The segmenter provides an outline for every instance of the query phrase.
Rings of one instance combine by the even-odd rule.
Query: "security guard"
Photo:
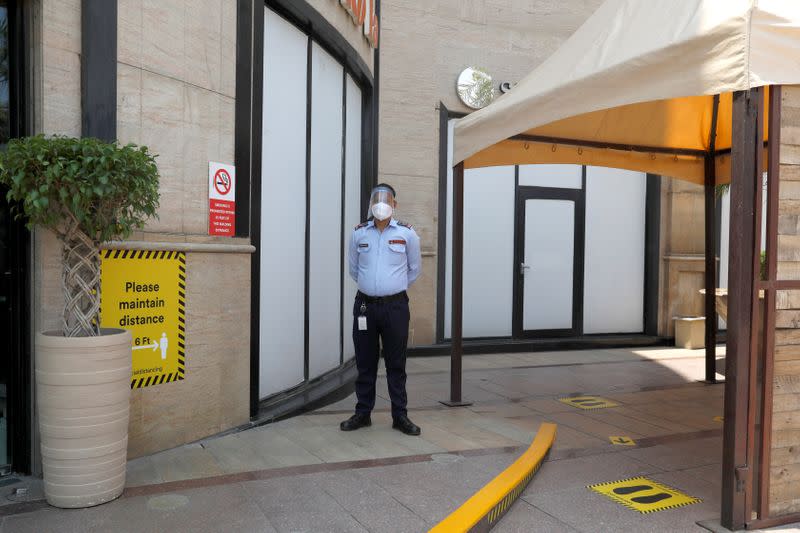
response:
[[[358,375],[356,382],[357,403],[355,413],[351,418],[341,423],[341,431],[350,431],[371,425],[370,415],[375,403],[376,384],[380,347],[382,345],[392,409],[393,428],[409,435],[420,435],[420,429],[407,416],[406,374],[405,367],[410,315],[406,290],[419,276],[421,265],[419,237],[410,225],[395,220],[392,216],[396,205],[396,194],[393,188],[385,183],[373,188],[369,207],[370,219],[354,228],[349,248],[349,274],[359,284],[354,305],[353,337]]]

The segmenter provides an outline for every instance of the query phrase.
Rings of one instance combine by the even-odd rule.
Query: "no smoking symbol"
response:
[[[214,186],[217,192],[222,195],[226,195],[230,191],[231,187],[231,177],[225,169],[219,169],[216,173],[214,177]]]

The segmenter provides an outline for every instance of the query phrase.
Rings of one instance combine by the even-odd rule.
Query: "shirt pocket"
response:
[[[389,259],[392,265],[400,265],[406,263],[406,243],[402,242],[389,242],[389,249],[392,253],[389,254]]]
[[[369,242],[362,242],[357,245],[357,252],[360,253],[367,253],[371,250],[371,246]]]

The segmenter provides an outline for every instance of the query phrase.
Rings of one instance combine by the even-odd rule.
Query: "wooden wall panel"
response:
[[[772,441],[770,477],[770,514],[774,516],[800,512],[800,291],[781,291],[777,294],[776,339],[773,390],[774,395],[772,429]],[[779,265],[778,279],[800,279],[800,182],[800,86],[785,86],[782,91],[780,185],[778,255]]]

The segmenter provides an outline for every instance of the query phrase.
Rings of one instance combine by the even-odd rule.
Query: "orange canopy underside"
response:
[[[633,104],[574,116],[526,131],[522,135],[497,143],[482,150],[465,160],[465,168],[521,164],[575,164],[619,168],[668,176],[701,184],[705,181],[705,157],[710,151],[714,97],[709,96],[695,96]],[[730,182],[730,156],[732,125],[732,92],[720,96],[719,101],[715,143],[716,183]],[[764,87],[764,139],[767,140],[769,88]],[[767,165],[765,150],[764,165]]]

